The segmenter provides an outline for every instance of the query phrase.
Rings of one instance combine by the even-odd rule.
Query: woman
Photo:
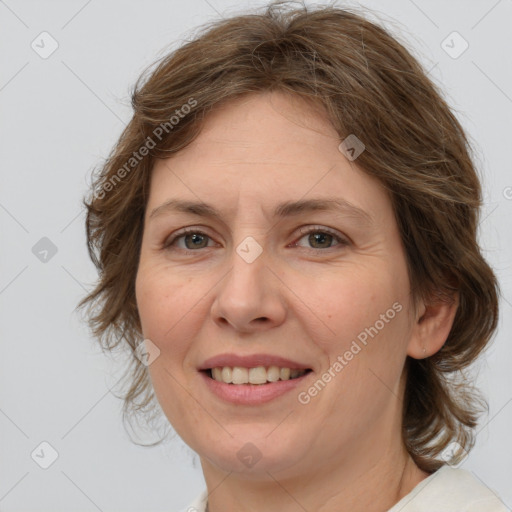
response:
[[[90,318],[95,333],[108,349],[121,342],[132,350],[131,386],[125,397],[125,412],[153,414],[156,399],[172,427],[200,457],[207,489],[187,510],[348,511],[506,511],[498,497],[466,470],[453,468],[471,448],[482,402],[461,373],[487,346],[498,321],[497,282],[475,241],[481,193],[465,133],[440,94],[410,53],[384,30],[356,14],[332,7],[310,10],[277,3],[260,15],[240,16],[214,23],[208,30],[163,59],[147,79],[137,84],[133,96],[134,116],[95,181],[88,207],[87,229],[90,254],[101,273],[97,288],[81,303],[96,307]]]

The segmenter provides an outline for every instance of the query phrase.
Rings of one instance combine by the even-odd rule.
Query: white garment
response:
[[[392,507],[388,512],[510,512],[492,489],[486,486],[469,471],[445,465],[415,486],[413,490]],[[205,512],[207,499],[207,491],[204,491],[184,512]]]

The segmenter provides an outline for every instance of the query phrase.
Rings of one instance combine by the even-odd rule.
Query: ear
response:
[[[459,303],[459,297],[456,292],[452,297],[437,298],[430,301],[420,301],[417,308],[417,312],[411,336],[407,348],[407,355],[416,359],[423,359],[431,356],[440,350],[446,341],[451,330]]]

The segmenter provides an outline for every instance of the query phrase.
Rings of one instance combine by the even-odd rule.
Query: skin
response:
[[[228,103],[210,113],[200,135],[190,146],[154,165],[135,289],[144,336],[159,348],[161,354],[148,368],[160,406],[179,435],[200,457],[209,493],[209,512],[232,510],[371,512],[386,511],[428,475],[413,464],[401,441],[401,417],[404,382],[403,367],[407,355],[416,358],[428,357],[440,349],[449,334],[457,304],[428,304],[411,298],[405,255],[389,197],[381,185],[338,151],[340,138],[323,113],[300,98],[275,92],[247,96]],[[231,405],[214,396],[207,388],[197,369],[208,357],[227,352],[242,354],[268,353],[298,360],[314,370],[297,389],[261,406]],[[396,302],[403,307],[308,404],[299,403],[297,394],[306,390],[346,352],[360,333],[377,322]],[[342,198],[366,213],[367,219],[346,211],[314,211],[283,219],[272,218],[273,209],[280,201],[332,197]],[[150,217],[151,212],[171,198],[208,202],[221,211],[221,219],[169,211]],[[235,250],[248,237],[253,237],[264,251],[250,264]],[[254,444],[262,458],[250,468],[237,458],[237,452],[249,442]],[[189,226],[207,234],[194,245],[189,234],[164,247],[181,228]],[[299,229],[316,228],[317,237],[330,228],[337,236],[315,239]]]

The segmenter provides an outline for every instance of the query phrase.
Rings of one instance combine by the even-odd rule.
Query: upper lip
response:
[[[217,355],[206,360],[200,365],[199,370],[206,370],[218,367],[234,367],[253,368],[262,366],[266,367],[275,366],[283,368],[298,369],[310,369],[310,366],[279,356],[261,353],[262,354],[245,355],[241,355],[227,353]]]

